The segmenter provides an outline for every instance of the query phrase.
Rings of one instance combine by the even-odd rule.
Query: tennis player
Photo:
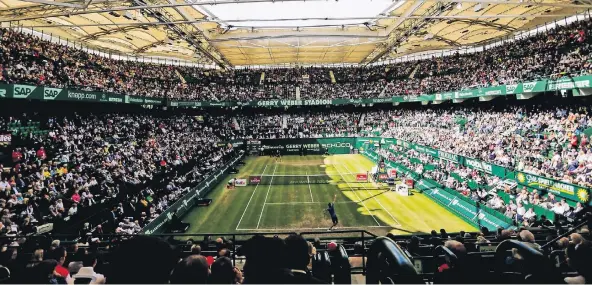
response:
[[[332,203],[328,203],[328,208],[325,210],[330,214],[332,221],[332,226],[327,230],[330,231],[338,224],[338,218],[335,212],[335,203],[337,195],[335,193],[334,198],[334,199]]]

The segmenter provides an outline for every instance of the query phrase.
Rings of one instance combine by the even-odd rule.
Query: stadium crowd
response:
[[[391,111],[385,122],[377,125],[383,129],[385,124],[391,125],[382,135],[419,144],[508,167],[516,170],[560,180],[566,182],[586,186],[592,185],[592,152],[590,142],[590,132],[584,132],[592,126],[592,122],[585,108],[574,106],[569,107],[537,106],[524,107],[508,106],[501,111],[485,107],[466,108],[442,110]]]
[[[222,139],[215,134],[213,126],[205,126],[190,116],[177,116],[163,117],[148,115],[103,114],[99,115],[79,115],[47,118],[42,124],[49,132],[45,135],[29,135],[12,153],[12,166],[2,168],[0,175],[0,234],[28,234],[34,232],[34,227],[59,220],[69,219],[77,215],[89,215],[98,209],[94,205],[100,204],[99,208],[112,207],[103,222],[84,226],[82,236],[90,232],[131,234],[139,232],[143,226],[153,220],[178,198],[230,159],[234,152],[233,146],[222,143]],[[30,118],[12,118],[9,123]]]
[[[173,98],[187,100],[232,101],[248,101],[256,99],[296,99],[296,86],[300,86],[300,99],[365,98],[427,94],[526,81],[542,78],[587,73],[590,69],[590,39],[588,35],[591,21],[586,19],[513,41],[507,41],[500,45],[479,52],[388,64],[362,67],[300,67],[296,68],[219,70],[187,66],[164,65],[132,61],[121,61],[103,57],[78,49],[49,42],[29,34],[21,33],[14,29],[0,29],[0,83],[20,83],[58,87],[67,87],[149,97]]]
[[[550,211],[555,215],[559,215],[573,219],[578,213],[584,209],[582,204],[578,202],[572,206],[564,199],[558,199],[553,193],[543,194],[536,190],[528,191],[525,186],[520,187],[516,184],[508,185],[499,177],[471,168],[444,160],[440,160],[431,155],[418,152],[412,149],[406,149],[401,146],[392,145],[390,149],[383,149],[378,151],[389,160],[405,166],[425,178],[431,179],[437,182],[443,187],[454,190],[478,203],[481,203],[492,209],[497,210],[517,224],[528,226],[539,226],[544,223],[548,226],[554,223],[544,215],[537,215],[534,210],[538,207]],[[504,200],[500,192],[504,192],[509,199]]]

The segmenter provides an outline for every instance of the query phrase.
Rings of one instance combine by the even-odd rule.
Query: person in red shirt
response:
[[[578,139],[576,135],[573,135],[571,138],[570,143],[573,148],[577,148],[578,143]]]
[[[36,152],[38,158],[42,160],[44,160],[46,158],[46,154],[44,148],[45,147],[40,147],[40,148],[37,152],[37,154]]]
[[[78,190],[75,190],[73,195],[71,196],[71,200],[77,203],[80,203],[81,198],[78,192]]]
[[[588,143],[588,139],[585,134],[581,136],[580,144],[581,148],[585,148]]]
[[[22,158],[22,154],[20,148],[16,148],[18,149],[13,150],[12,156],[13,162],[17,162],[21,160]]]
[[[63,266],[67,256],[67,252],[65,248],[63,247],[59,247],[50,252],[50,253],[51,258],[59,262],[54,271],[56,275],[66,280],[70,279],[69,270]]]

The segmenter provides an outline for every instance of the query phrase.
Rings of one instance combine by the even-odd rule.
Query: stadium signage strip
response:
[[[437,158],[443,159],[464,165],[470,168],[482,171],[494,175],[503,179],[514,179],[518,184],[539,190],[553,193],[558,196],[576,202],[580,202],[586,204],[592,204],[589,198],[590,194],[590,189],[561,181],[523,172],[517,171],[516,172],[501,166],[470,158],[437,150],[426,146],[419,145],[396,139],[395,144],[408,149],[412,149],[418,152],[432,155]]]
[[[242,106],[265,107],[311,106],[320,105],[366,105],[386,103],[425,102],[475,98],[486,96],[499,96],[518,95],[526,93],[538,93],[561,90],[573,90],[577,91],[581,88],[592,88],[592,74],[574,77],[566,77],[554,80],[544,79],[536,81],[511,84],[432,94],[417,95],[413,96],[405,95],[390,97],[359,99],[317,99],[295,100],[255,100],[246,102],[234,101],[215,102],[201,101],[187,101],[169,100],[154,98],[146,98],[138,96],[99,92],[78,90],[74,88],[57,88],[18,84],[0,84],[0,98],[34,99],[41,100],[101,102],[149,105],[168,105],[174,107],[238,107]]]
[[[387,162],[389,168],[396,169],[402,173],[407,173],[412,179],[416,181],[415,188],[423,191],[426,195],[466,221],[477,227],[484,226],[491,230],[497,230],[497,228],[507,228],[512,227],[510,223],[506,222],[490,213],[483,208],[486,206],[478,206],[474,202],[470,202],[459,196],[460,194],[454,191],[449,191],[434,181],[420,178],[418,175],[404,166],[390,161]],[[379,155],[372,151],[363,151],[364,155],[377,162]]]
[[[167,209],[155,219],[143,228],[142,233],[145,234],[156,234],[164,232],[166,229],[166,223],[171,220],[173,213],[177,212],[179,217],[181,217],[196,204],[196,198],[200,198],[204,196],[223,179],[224,179],[230,170],[243,156],[242,154],[233,159],[227,164],[219,169],[213,174],[210,175],[200,183],[196,187],[192,189],[180,199]]]

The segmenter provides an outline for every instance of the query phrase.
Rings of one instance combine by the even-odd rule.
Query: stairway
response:
[[[260,81],[259,84],[262,85],[263,85],[265,78],[265,72],[262,72],[260,77]]]
[[[334,84],[338,82],[336,80],[334,74],[332,70],[330,70],[329,73],[331,80],[331,82]]]
[[[236,121],[236,117],[234,117],[233,116],[232,121],[234,127],[234,131],[235,130],[239,131],[240,130],[240,126],[237,120]]]
[[[187,83],[186,80],[180,72],[176,69],[175,68],[175,72],[183,84],[184,85],[188,84]]]
[[[366,114],[362,114],[362,115],[358,124],[358,127],[362,128],[365,124],[365,118]]]
[[[413,79],[420,66],[420,64],[418,63],[410,74],[409,77],[409,79]]]
[[[287,115],[288,114],[283,114],[282,117],[282,127],[283,129],[287,129],[288,128]]]

